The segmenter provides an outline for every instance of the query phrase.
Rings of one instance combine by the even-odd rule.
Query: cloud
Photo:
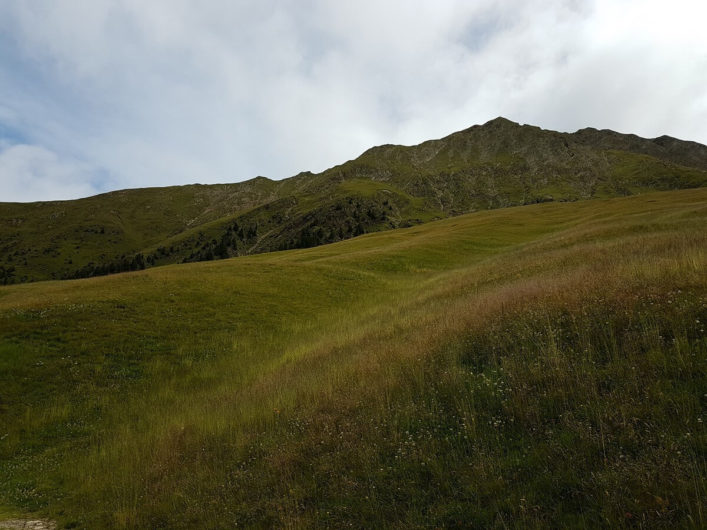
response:
[[[0,202],[24,202],[48,200],[68,199],[96,194],[97,190],[91,183],[96,170],[79,161],[63,159],[56,154],[42,147],[22,144],[9,146],[0,142],[0,181],[3,185]]]
[[[0,133],[13,142],[37,146],[84,166],[73,180],[99,189],[199,182],[234,182],[260,174],[279,179],[304,170],[320,171],[381,143],[416,143],[503,115],[515,120],[564,131],[591,125],[651,136],[667,134],[707,143],[707,57],[701,25],[707,8],[689,0],[676,0],[669,5],[655,0],[439,1],[391,1],[271,0],[262,2],[170,0],[34,1],[8,0],[0,4]]]

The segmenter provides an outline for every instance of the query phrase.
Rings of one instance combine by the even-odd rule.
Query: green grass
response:
[[[46,280],[72,272],[89,262],[109,262],[124,254],[131,255],[162,242],[177,234],[236,212],[246,210],[270,197],[274,183],[263,178],[237,184],[203,186],[199,185],[123,190],[78,200],[30,203],[0,203],[0,247],[3,251],[3,265],[16,267],[15,279]]]
[[[627,195],[644,192],[649,189],[656,190],[667,190],[682,186],[690,187],[703,185],[704,173],[696,169],[689,169],[667,161],[658,161],[654,158],[646,155],[616,151],[608,151],[608,157],[612,164],[612,178],[601,187],[600,192],[603,196],[614,196],[618,193]]]
[[[16,513],[46,515],[71,528],[229,528],[234,526],[477,527],[696,527],[705,526],[707,423],[707,268],[707,189],[697,189],[573,203],[553,203],[472,214],[310,249],[167,267],[85,280],[0,287],[0,505]]]

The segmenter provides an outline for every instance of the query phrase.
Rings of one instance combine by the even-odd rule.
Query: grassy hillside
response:
[[[112,263],[124,255],[131,257],[142,249],[162,242],[191,229],[235,213],[245,211],[272,198],[274,182],[264,179],[256,179],[244,183],[228,185],[200,185],[118,191],[80,200],[31,203],[0,203],[0,248],[3,256],[1,265],[15,268],[15,281],[60,278],[70,274],[89,263]]]
[[[707,475],[707,276],[707,189],[697,189],[573,203],[550,203],[476,213],[314,248],[161,268],[97,278],[0,287],[0,507],[0,514],[42,514],[72,528],[231,528],[235,526],[340,527],[665,527],[706,525]]]
[[[693,188],[707,185],[707,146],[666,137],[650,140],[608,131],[585,129],[569,135],[499,119],[411,147],[386,145],[370,149],[357,158],[318,174],[305,173],[277,182],[261,177],[239,184],[158,188],[120,191],[80,200],[26,204],[0,203],[0,284],[91,276],[183,262],[202,261],[287,249],[305,248],[347,239],[361,234],[412,225],[474,211],[536,203],[625,196],[650,191]]]

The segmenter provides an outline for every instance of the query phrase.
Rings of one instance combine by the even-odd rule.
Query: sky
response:
[[[318,172],[353,158],[372,146],[388,143],[412,145],[500,117],[568,133],[589,126],[654,137],[665,134],[707,144],[707,3],[702,0],[356,0],[149,0],[0,0],[0,202],[73,199],[117,189],[197,183],[239,182],[260,175],[279,180],[304,171]]]

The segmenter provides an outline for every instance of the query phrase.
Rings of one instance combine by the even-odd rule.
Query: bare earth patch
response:
[[[56,524],[53,522],[48,520],[34,519],[11,519],[0,521],[0,530],[56,530]]]

